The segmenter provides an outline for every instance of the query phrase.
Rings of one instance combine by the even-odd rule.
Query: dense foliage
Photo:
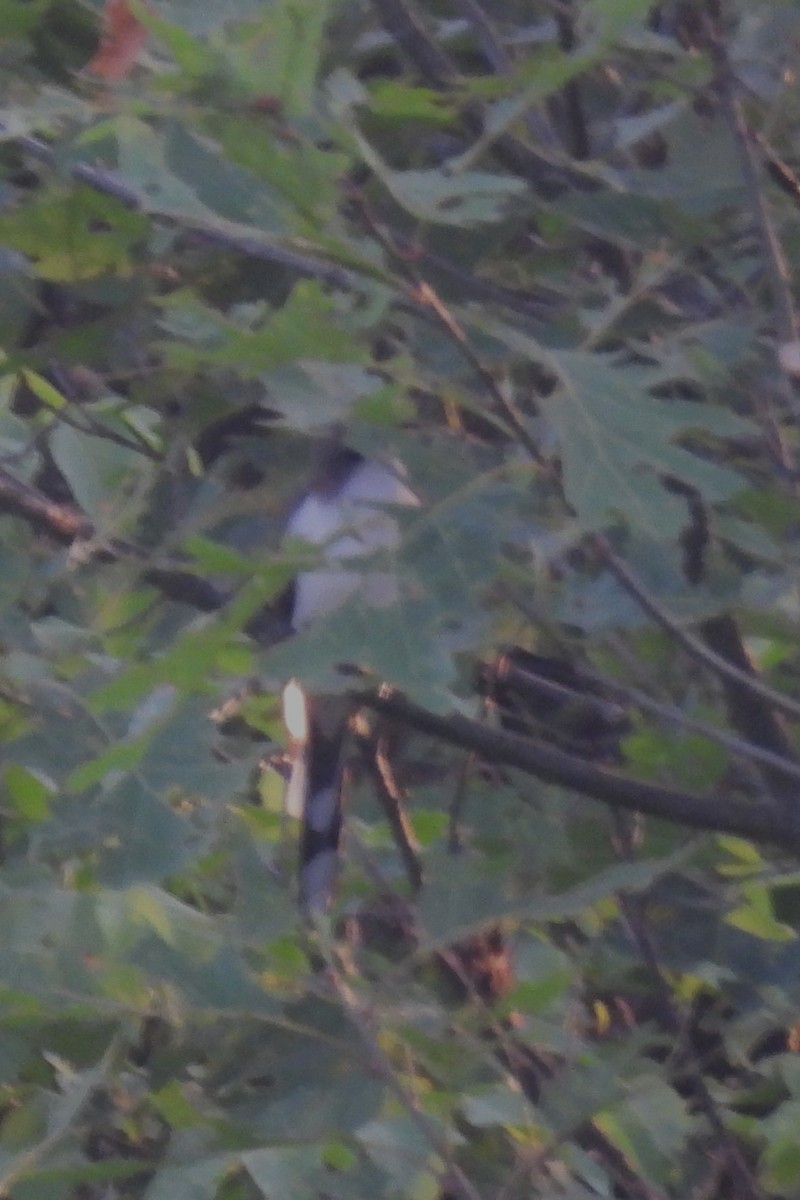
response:
[[[643,0],[270,0],[0,0],[0,346],[0,725],[2,729],[0,844],[0,1196],[15,1200],[302,1200],[306,1197],[516,1200],[528,1196],[794,1196],[800,1187],[800,1013],[797,586],[798,390],[791,265],[800,250],[799,5],[781,0],[650,4]],[[401,461],[422,504],[398,513],[397,603],[371,608],[366,590],[301,636],[286,639],[282,594],[315,549],[280,541],[283,516],[331,429],[349,447]],[[295,905],[295,830],[282,813],[280,685],[291,674],[318,688],[359,692],[344,862],[335,911],[310,929]]]

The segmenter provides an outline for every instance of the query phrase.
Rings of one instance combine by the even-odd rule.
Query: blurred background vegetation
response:
[[[214,0],[0,0],[0,908],[0,1196],[9,1200],[478,1200],[793,1196],[800,1186],[798,695],[798,348],[792,274],[800,237],[800,105],[796,83],[800,6],[787,0],[650,3],[643,0]],[[397,604],[373,609],[362,593],[299,638],[285,639],[284,591],[314,549],[280,542],[284,516],[332,429],[345,446],[402,462],[422,506],[401,512]],[[290,674],[317,688],[358,690],[364,705],[353,732],[350,800],[339,893],[331,920],[307,929],[295,903],[296,830],[282,812],[285,741],[276,697]]]

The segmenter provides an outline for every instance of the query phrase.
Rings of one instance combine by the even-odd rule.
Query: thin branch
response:
[[[770,703],[733,679],[721,680],[729,721],[733,729],[741,736],[783,759],[796,762],[797,758],[781,715]],[[723,613],[701,622],[700,631],[705,646],[750,678],[756,675],[739,628],[731,613]],[[782,807],[788,820],[797,820],[797,787],[786,775],[765,764],[761,769],[761,773],[773,797]]]
[[[464,841],[461,831],[461,819],[468,793],[471,776],[476,766],[476,756],[472,753],[468,753],[463,758],[459,768],[452,796],[447,807],[448,824],[447,847],[449,852],[455,854],[460,852],[464,846]]]
[[[157,462],[163,461],[163,455],[137,435],[130,439],[110,429],[86,410],[83,410],[72,401],[65,397],[67,403],[65,407],[52,413],[53,424],[63,424],[83,434],[107,441]]]
[[[167,225],[181,228],[196,242],[219,246],[253,259],[278,265],[302,277],[317,279],[326,284],[349,292],[363,290],[363,281],[357,272],[240,231],[230,225],[206,225],[193,218],[179,218],[154,212],[153,216]],[[447,259],[430,251],[413,247],[422,260],[447,276],[465,297],[494,304],[520,314],[539,319],[550,316],[561,301],[557,294],[541,288],[535,294],[505,286],[463,271]],[[146,212],[148,208],[146,197],[119,178],[115,172],[85,163],[77,163],[68,170],[72,178],[136,211]],[[17,145],[41,161],[51,165],[55,162],[54,152],[45,143],[31,137],[16,138]],[[418,315],[430,315],[426,304],[412,303],[408,308]],[[408,239],[399,233],[393,235],[397,244],[411,247]],[[408,306],[399,300],[401,307]]]
[[[540,466],[547,465],[536,444],[527,429],[523,417],[512,400],[500,387],[489,369],[485,367],[473,349],[460,323],[429,284],[418,276],[414,294],[419,303],[429,306],[443,328],[451,338],[473,371],[488,390],[513,430],[518,440],[531,458]]]
[[[94,525],[75,506],[54,502],[34,487],[18,480],[0,465],[0,510],[21,517],[37,530],[48,534],[63,543],[70,543],[77,539],[91,539],[95,532]]]
[[[458,0],[458,6],[472,26],[481,51],[492,70],[498,74],[509,74],[513,69],[513,62],[488,16],[478,0]]]
[[[144,566],[143,578],[169,598],[208,612],[222,608],[230,598],[229,594],[177,564],[154,564],[149,551],[122,539],[100,539],[93,523],[74,505],[54,502],[38,489],[17,479],[0,465],[0,511],[22,518],[35,529],[50,536],[62,544],[86,543],[100,561],[128,561]]]
[[[754,675],[733,666],[724,658],[708,648],[697,638],[683,629],[648,592],[630,569],[612,550],[604,537],[597,535],[591,540],[600,558],[609,568],[623,588],[634,598],[645,613],[677,642],[692,657],[725,679],[731,680],[760,698],[776,709],[795,719],[800,719],[800,704],[766,686]]]
[[[406,812],[406,797],[398,782],[393,769],[385,735],[359,737],[365,764],[372,780],[388,822],[413,893],[418,893],[423,881],[422,872],[416,840]]]
[[[436,291],[421,275],[407,255],[401,253],[373,215],[364,197],[357,197],[358,205],[365,223],[372,234],[395,260],[412,285],[411,297],[419,306],[427,308],[433,315],[439,325],[454,343],[474,373],[487,390],[513,430],[518,440],[532,459],[540,466],[545,465],[535,441],[528,432],[523,418],[512,401],[498,384],[491,372],[482,362],[473,349],[464,330],[456,317],[441,299]]]
[[[580,84],[578,78],[571,78],[562,88],[564,114],[571,144],[570,149],[573,157],[579,160],[588,159],[591,155],[591,149],[589,133],[583,109]],[[569,0],[563,0],[555,9],[555,18],[558,31],[560,49],[566,53],[574,52],[576,45],[575,24],[573,6]]]
[[[248,234],[221,220],[217,225],[206,224],[194,218],[178,218],[158,212],[151,214],[168,225],[180,227],[200,241],[220,246],[257,260],[278,264],[304,277],[315,278],[344,290],[358,290],[360,285],[357,273],[335,264],[329,263]],[[116,172],[86,163],[76,163],[68,169],[72,178],[136,211],[148,212],[148,203],[144,195],[121,179]],[[19,147],[38,160],[52,166],[55,162],[55,154],[47,144],[33,137],[22,137],[14,140]]]
[[[510,654],[504,653],[497,662],[493,673],[499,681],[509,683],[518,691],[537,701],[545,697],[559,704],[572,703],[580,705],[583,710],[593,715],[598,722],[621,726],[627,715],[623,707],[598,695],[544,677],[514,663]],[[594,682],[593,678],[581,669],[577,683]],[[603,681],[597,681],[597,688],[609,691],[613,689],[606,689]]]
[[[729,126],[737,152],[746,194],[760,242],[768,277],[778,341],[782,344],[793,342],[798,335],[791,288],[791,272],[770,214],[760,175],[759,163],[755,150],[757,142],[746,120],[738,93],[737,79],[730,60],[722,31],[716,28],[709,50],[717,72],[717,88],[723,112]],[[800,402],[788,374],[776,356],[781,383],[781,398],[796,422],[800,422]]]
[[[791,272],[770,215],[761,181],[758,161],[754,152],[755,138],[748,125],[743,112],[741,102],[736,94],[736,81],[724,46],[720,43],[715,57],[719,68],[719,89],[723,108],[734,138],[746,191],[760,241],[769,277],[778,335],[781,341],[791,341],[796,337],[797,328],[790,285]]]
[[[456,289],[460,301],[474,299],[502,307],[522,316],[539,320],[548,319],[552,320],[564,306],[564,299],[555,288],[540,283],[529,289],[514,288],[461,269],[448,259],[423,246],[400,231],[387,225],[386,229],[395,247],[411,258],[419,267],[446,277],[449,284]]]
[[[677,706],[655,700],[640,690],[620,683],[612,678],[589,671],[586,676],[601,689],[624,703],[657,717],[661,721],[697,733],[729,750],[733,754],[758,764],[768,766],[787,777],[800,781],[800,763],[785,757],[719,728],[711,723],[690,716]]]
[[[705,795],[666,787],[619,774],[534,740],[488,727],[458,714],[443,716],[417,706],[387,687],[378,694],[364,694],[359,697],[360,703],[440,741],[472,751],[486,761],[515,768],[545,781],[563,786],[617,808],[640,812],[702,830],[715,831],[780,845],[785,850],[800,850],[800,835],[775,808],[729,794]]]
[[[415,66],[429,86],[440,89],[457,83],[460,77],[450,57],[428,34],[411,0],[372,0],[372,5],[381,23],[396,43],[401,51]],[[539,188],[548,185],[551,192],[555,183],[561,189],[571,184],[585,188],[586,176],[572,168],[569,163],[554,161],[511,134],[503,133],[493,139],[492,146],[496,157],[506,167]],[[461,113],[466,128],[472,136],[479,137],[484,133],[484,120],[479,106],[473,103]]]
[[[760,132],[752,130],[750,134],[764,156],[766,170],[773,182],[793,200],[796,206],[800,206],[800,178],[797,174]]]

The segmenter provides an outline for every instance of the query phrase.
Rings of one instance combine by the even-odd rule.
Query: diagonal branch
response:
[[[768,767],[790,779],[800,782],[800,764],[793,759],[767,749],[753,741],[740,737],[706,721],[691,716],[675,704],[665,703],[654,699],[641,690],[620,683],[609,676],[589,672],[588,677],[603,691],[630,706],[652,715],[664,724],[694,732],[724,747],[733,754],[760,766]]]
[[[782,246],[770,214],[761,178],[757,152],[758,140],[747,122],[738,93],[738,82],[728,54],[723,32],[716,28],[710,43],[710,50],[717,74],[717,86],[723,113],[730,129],[737,152],[745,191],[757,235],[760,241],[769,284],[776,334],[780,344],[792,343],[797,338],[797,326],[791,289],[791,272]],[[791,413],[796,424],[800,419],[800,404],[790,377],[776,355],[780,382],[780,396],[787,413]],[[789,448],[780,442],[787,468],[795,467]]]
[[[36,488],[18,480],[0,465],[0,510],[22,518],[36,530],[48,534],[62,543],[70,543],[78,539],[87,540],[93,537],[95,531],[92,523],[73,505],[54,502]]]
[[[169,598],[208,612],[222,608],[229,598],[225,592],[176,563],[155,565],[148,552],[136,544],[119,539],[100,540],[93,523],[75,506],[53,501],[38,489],[17,479],[0,465],[0,511],[22,518],[33,528],[50,536],[61,544],[86,543],[91,545],[94,556],[103,561],[130,561],[144,566],[143,577]]]
[[[418,893],[423,881],[419,850],[406,810],[406,798],[393,770],[385,732],[358,737],[363,759],[376,790],[400,856],[412,893]]]
[[[622,586],[637,602],[645,613],[677,642],[693,658],[712,670],[720,677],[732,681],[756,695],[776,709],[795,719],[800,719],[800,703],[778,692],[764,684],[756,675],[733,665],[680,626],[647,591],[631,570],[612,550],[604,537],[598,535],[593,538],[593,544],[599,556]]]
[[[492,728],[458,714],[443,716],[420,707],[391,689],[383,689],[380,694],[366,694],[359,697],[360,703],[440,741],[472,751],[486,761],[519,769],[542,780],[569,788],[617,808],[640,812],[695,828],[780,844],[784,850],[800,850],[800,836],[774,807],[725,793],[706,795],[669,788],[616,773],[534,740]]]

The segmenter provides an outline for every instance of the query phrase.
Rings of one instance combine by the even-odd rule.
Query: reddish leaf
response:
[[[130,73],[147,38],[147,30],[130,10],[127,0],[106,0],[103,12],[103,27],[99,50],[86,65],[85,70],[109,80],[120,80]]]

